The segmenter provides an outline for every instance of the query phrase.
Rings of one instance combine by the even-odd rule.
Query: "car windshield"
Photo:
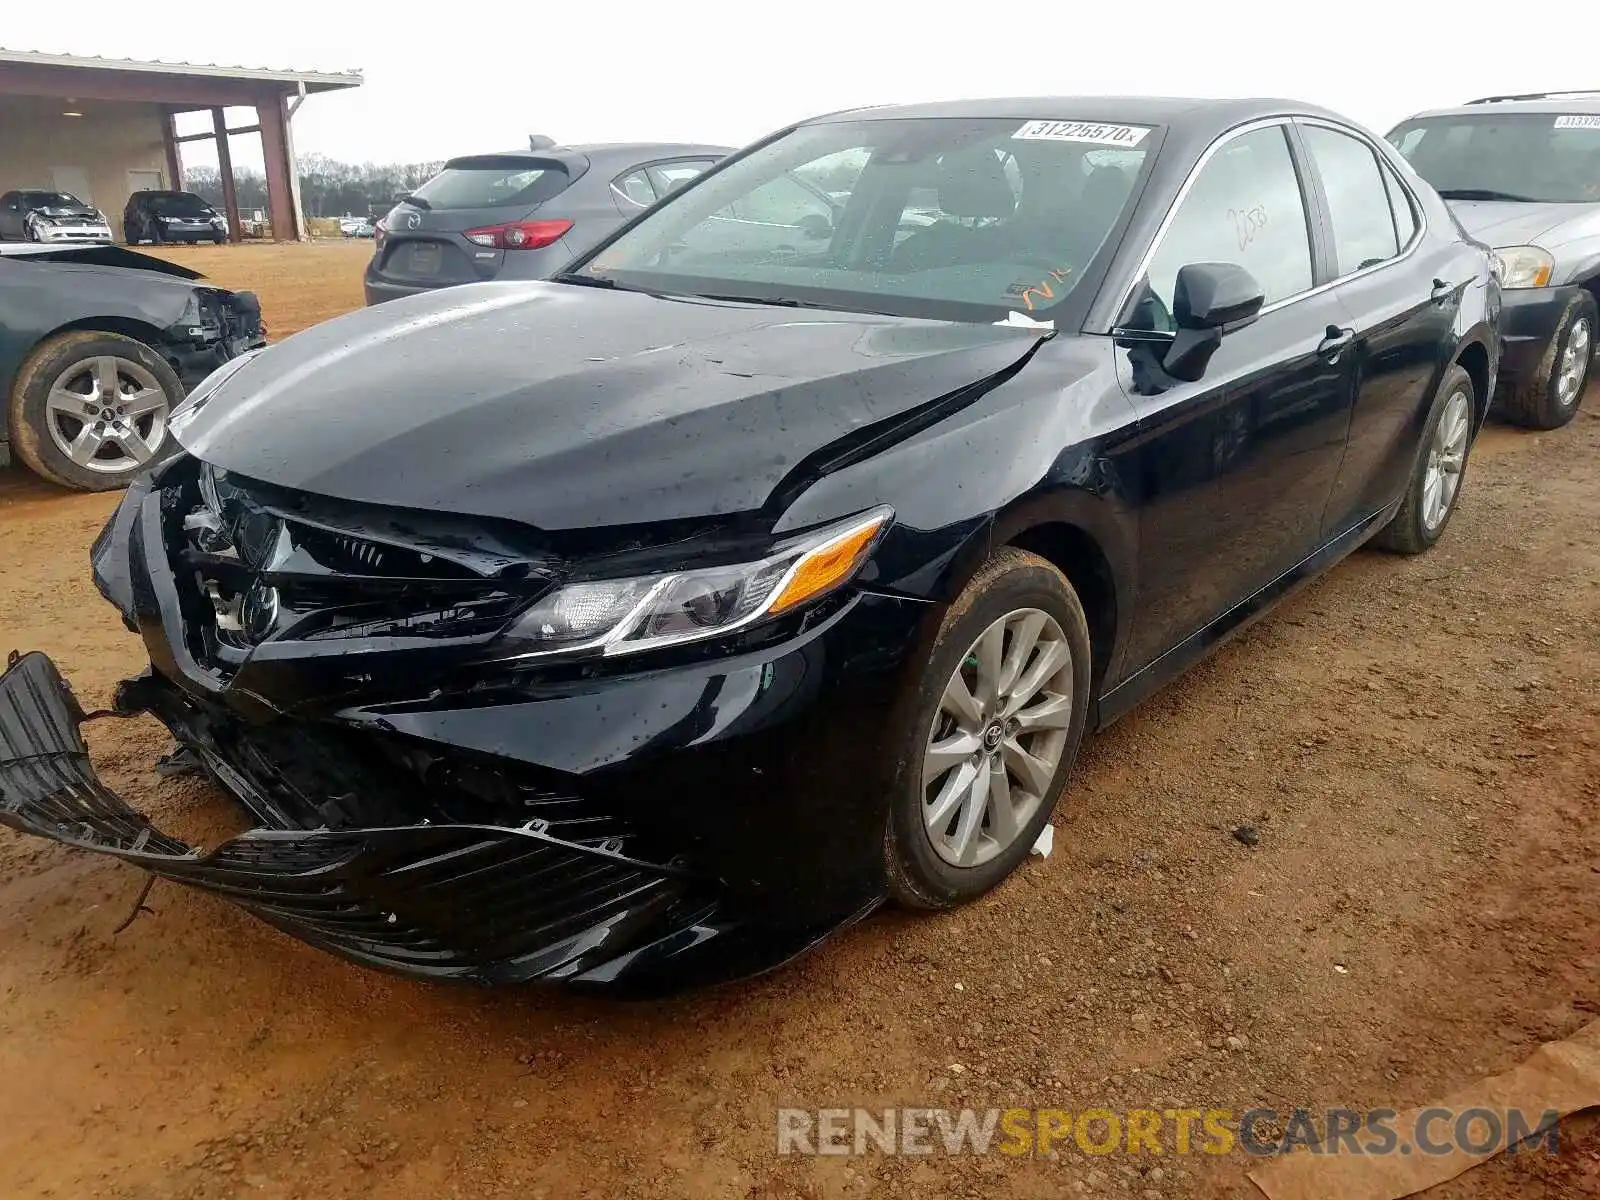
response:
[[[642,290],[958,320],[993,320],[1007,312],[1046,313],[1073,292],[1127,204],[1152,142],[1150,127],[1013,119],[892,119],[816,123],[791,131],[677,193],[578,269],[576,276]]]
[[[1388,137],[1422,177],[1448,199],[1465,199],[1579,203],[1600,201],[1600,114],[1489,113],[1445,116],[1403,122]]]
[[[153,194],[148,199],[149,207],[156,215],[176,217],[209,217],[212,211],[207,203],[197,195],[186,193],[170,193],[168,194]]]
[[[568,174],[564,165],[557,161],[532,159],[526,156],[481,156],[452,160],[439,172],[407,197],[419,199],[428,210],[439,211],[508,206],[528,207],[551,199],[567,186]]]
[[[30,191],[22,193],[23,201],[31,207],[46,208],[73,207],[83,207],[83,202],[70,193],[47,191]]]

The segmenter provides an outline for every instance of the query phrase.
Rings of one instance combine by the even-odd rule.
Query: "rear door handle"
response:
[[[1318,357],[1331,361],[1336,360],[1341,353],[1354,342],[1355,334],[1353,329],[1330,325],[1326,328],[1324,337],[1315,350]]]
[[[1442,304],[1449,300],[1457,290],[1457,286],[1443,279],[1435,278],[1432,283],[1432,289],[1430,295],[1431,300],[1436,304]]]

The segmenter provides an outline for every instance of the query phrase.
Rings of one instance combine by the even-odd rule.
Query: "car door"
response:
[[[19,192],[9,192],[0,197],[0,240],[16,240],[22,238],[21,223],[21,204]]]
[[[1140,504],[1137,602],[1124,666],[1130,675],[1204,630],[1319,548],[1324,507],[1342,456],[1353,398],[1351,339],[1339,301],[1319,284],[1320,241],[1286,121],[1250,125],[1224,135],[1203,157],[1157,236],[1126,302],[1117,335],[1119,376],[1140,417],[1140,434],[1127,466]],[[1199,381],[1179,382],[1159,370],[1160,359],[1170,342],[1176,272],[1187,263],[1219,263],[1242,265],[1259,283],[1266,300],[1257,321],[1226,334]]]
[[[1463,291],[1473,280],[1471,266],[1455,260],[1450,242],[1427,242],[1417,214],[1421,211],[1398,176],[1371,142],[1354,130],[1328,122],[1303,119],[1297,123],[1324,210],[1338,298],[1357,340],[1353,352],[1356,392],[1348,446],[1330,497],[1322,531],[1330,538],[1351,528],[1386,507],[1403,491],[1414,467],[1419,420],[1425,412],[1443,356],[1448,352]]]

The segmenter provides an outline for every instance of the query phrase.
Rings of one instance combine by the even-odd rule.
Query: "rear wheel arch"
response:
[[[1488,349],[1481,341],[1471,340],[1459,347],[1453,362],[1467,372],[1475,391],[1475,427],[1480,429],[1487,416],[1492,399],[1490,392],[1490,355]]]

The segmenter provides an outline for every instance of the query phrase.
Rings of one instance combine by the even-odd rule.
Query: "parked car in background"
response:
[[[346,217],[340,219],[339,224],[341,237],[369,238],[374,236],[374,226],[366,217]]]
[[[200,196],[192,192],[164,190],[146,190],[132,193],[125,207],[123,217],[124,236],[129,245],[137,245],[147,241],[156,244],[179,242],[193,244],[202,240],[220,244],[228,239],[227,218]]]
[[[120,713],[153,712],[260,827],[204,854],[161,832],[94,778],[64,682],[43,654],[23,656],[0,686],[0,756],[39,764],[0,821],[225,896],[280,928],[365,964],[431,977],[651,989],[771,966],[888,898],[931,910],[974,900],[1022,863],[1068,782],[1083,731],[1109,723],[1286,594],[1366,542],[1419,554],[1445,534],[1496,374],[1498,298],[1490,259],[1386,143],[1331,113],[1282,102],[1080,98],[955,103],[837,113],[781,131],[665,199],[547,283],[438,292],[317,324],[214,378],[172,421],[183,452],[131,489],[93,550],[97,585],[144,637],[152,668],[117,691]],[[783,225],[796,178],[826,179],[838,220]]]
[[[374,253],[365,272],[365,296],[368,304],[449,285],[495,279],[543,279],[669,191],[701,173],[730,150],[722,146],[632,143],[564,147],[549,145],[497,154],[466,156],[449,160],[440,172],[394,206],[376,227]]]
[[[166,448],[168,416],[187,391],[219,365],[265,343],[260,310],[255,294],[208,286],[197,271],[122,247],[106,245],[90,247],[0,246],[0,396],[6,400],[5,421],[0,426],[0,463],[14,456],[40,476],[67,488],[98,490],[120,487],[157,459]]]
[[[79,199],[70,193],[46,189],[19,189],[0,194],[0,240],[36,242],[50,244],[92,243],[110,243],[113,239],[112,231],[104,215],[98,208]]]
[[[1423,113],[1402,122],[1388,135],[1415,170],[1441,193],[1465,229],[1495,248],[1505,295],[1500,408],[1508,419],[1531,428],[1551,429],[1567,424],[1579,410],[1594,360],[1600,301],[1600,91],[1488,97],[1459,107]]]

